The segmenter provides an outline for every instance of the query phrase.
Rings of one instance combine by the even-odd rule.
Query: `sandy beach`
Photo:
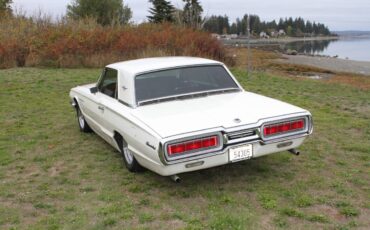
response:
[[[279,60],[282,62],[296,64],[312,66],[333,71],[338,72],[344,72],[360,74],[365,75],[370,75],[370,62],[362,61],[355,61],[329,57],[310,56],[302,55],[283,55],[284,59]]]

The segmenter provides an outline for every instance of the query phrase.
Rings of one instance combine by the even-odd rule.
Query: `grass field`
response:
[[[68,91],[75,85],[96,81],[100,70],[78,69],[47,69],[25,68],[0,70],[0,229],[102,229],[106,228],[121,229],[291,229],[370,229],[370,91],[348,84],[275,76],[264,73],[256,73],[249,77],[243,71],[234,69],[234,73],[247,90],[259,93],[286,101],[310,110],[313,114],[315,125],[314,133],[300,149],[304,153],[297,157],[285,152],[252,160],[182,175],[182,183],[175,184],[167,178],[159,176],[149,171],[138,174],[129,173],[124,167],[119,153],[94,134],[84,134],[79,132],[73,109],[69,105]]]

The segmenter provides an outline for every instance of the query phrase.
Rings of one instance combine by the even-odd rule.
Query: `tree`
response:
[[[10,15],[12,14],[12,10],[10,5],[12,4],[12,0],[0,0],[0,16],[9,14]]]
[[[226,34],[230,32],[230,26],[228,16],[218,16],[212,15],[212,16],[206,19],[204,25],[204,29],[212,33],[222,34]]]
[[[306,24],[305,28],[306,26],[306,31],[304,31],[308,34],[312,34],[313,32],[313,25],[309,20],[308,22],[307,20]]]
[[[180,26],[184,26],[185,25],[184,20],[184,18],[183,13],[184,15],[183,9],[175,8],[172,14],[173,16],[173,23]]]
[[[282,18],[280,18],[279,21],[278,26],[278,30],[284,30],[285,29],[284,24],[284,22]]]
[[[230,34],[238,34],[237,25],[235,22],[231,24],[233,25],[230,26]]]
[[[149,9],[150,16],[148,16],[149,21],[153,23],[172,22],[174,21],[174,13],[175,9],[173,5],[168,1],[164,0],[149,0],[149,2],[153,4],[153,7]]]
[[[261,22],[259,16],[255,15],[249,15],[250,19],[250,25],[251,33],[258,34],[263,30],[266,28],[260,28],[265,26],[261,26]],[[263,31],[266,32],[268,31]]]
[[[73,2],[67,6],[67,16],[73,19],[77,20],[82,18],[91,17],[96,18],[97,22],[102,25],[121,24],[127,24],[132,16],[132,11],[128,6],[124,4],[122,0],[106,0],[102,1],[98,0],[73,0]]]
[[[183,0],[185,3],[183,12],[184,22],[187,25],[194,28],[201,28],[202,26],[202,16],[203,9],[198,0]]]
[[[252,36],[258,36],[262,32],[270,33],[275,32],[282,30],[289,36],[296,37],[311,35],[312,36],[328,36],[333,35],[330,31],[328,27],[324,24],[307,21],[300,17],[296,18],[280,18],[278,23],[276,20],[268,21],[262,21],[258,15],[249,15],[250,25],[251,32]],[[217,16],[213,15],[210,17],[208,17],[204,25],[204,29],[209,32],[221,34],[229,33],[243,35],[247,34],[246,27],[247,29],[248,14],[245,14],[241,19],[237,18],[235,22],[229,24],[228,15],[221,16]]]
[[[289,36],[293,36],[293,30],[292,26],[289,25],[286,30],[287,35]]]

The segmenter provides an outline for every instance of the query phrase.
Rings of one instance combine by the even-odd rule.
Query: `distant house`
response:
[[[221,35],[220,35],[216,33],[213,33],[210,35],[214,38],[219,39],[217,40],[221,39]]]
[[[260,31],[260,38],[269,39],[270,38],[267,33],[262,31],[261,33]]]
[[[214,34],[211,34],[212,37],[218,39],[222,38],[221,37],[221,35],[213,33]]]
[[[278,37],[279,36],[279,32],[275,31],[271,31],[270,33],[271,37]]]
[[[280,29],[278,33],[278,36],[285,36],[286,34],[284,30],[282,29]]]
[[[270,31],[271,38],[272,37],[276,37],[285,36],[286,34],[284,30],[282,29],[278,30],[280,31],[274,31],[276,30]]]
[[[238,35],[236,34],[221,34],[223,35],[215,34],[211,34],[211,36],[218,39],[229,40],[238,38]]]

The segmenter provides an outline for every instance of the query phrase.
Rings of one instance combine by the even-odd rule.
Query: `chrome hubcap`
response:
[[[124,156],[127,162],[127,163],[132,164],[133,160],[133,155],[130,150],[126,147],[124,147],[123,150]]]
[[[85,124],[84,118],[81,112],[79,110],[78,113],[78,120],[81,128],[84,128],[84,122]]]

